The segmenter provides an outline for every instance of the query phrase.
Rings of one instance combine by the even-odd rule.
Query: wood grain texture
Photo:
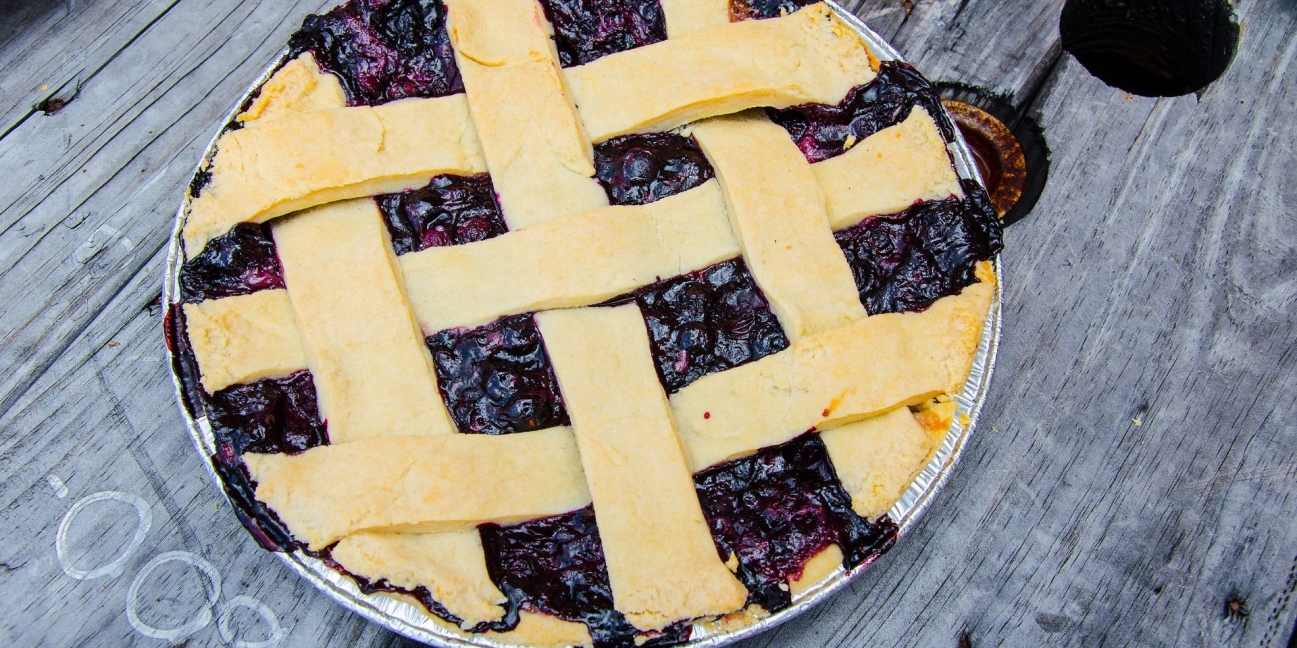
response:
[[[865,0],[854,7],[934,80],[964,81],[1006,93],[1043,123],[1053,152],[1053,174],[1035,212],[1007,232],[1005,330],[990,400],[955,476],[919,525],[857,582],[811,613],[744,646],[955,646],[966,632],[972,646],[1287,646],[1297,615],[1297,327],[1297,185],[1292,181],[1297,154],[1297,6],[1287,0],[1239,1],[1244,36],[1235,64],[1202,98],[1144,99],[1109,88],[1058,50],[1056,25],[1060,0],[917,0],[908,17],[900,0]],[[46,4],[0,0],[0,90],[9,100],[0,110],[0,345],[0,607],[0,646],[155,646],[172,644],[142,635],[136,625],[175,628],[201,609],[208,582],[193,568],[171,561],[140,577],[148,563],[167,551],[186,551],[207,561],[221,577],[219,604],[190,646],[268,639],[274,626],[252,609],[251,596],[273,613],[285,646],[411,646],[342,609],[258,548],[224,506],[182,427],[164,360],[158,297],[172,215],[198,155],[238,96],[318,1],[258,3],[235,0],[73,0]],[[106,490],[142,498],[152,525],[117,573],[80,581],[64,572],[103,564],[128,547],[137,516],[128,502],[95,502],[71,520],[61,563],[55,544],[60,523],[77,501]],[[31,105],[75,80],[81,92],[57,114],[33,113]],[[1232,596],[1246,602],[1247,618],[1227,620],[1224,605]],[[138,624],[127,619],[127,597],[137,579]]]

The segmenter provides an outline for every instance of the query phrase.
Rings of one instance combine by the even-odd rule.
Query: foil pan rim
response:
[[[888,514],[898,526],[897,543],[907,536],[947,482],[973,432],[990,387],[1002,326],[1003,273],[1000,255],[993,260],[995,290],[972,369],[961,393],[954,397],[959,406],[947,434],[931,459]],[[408,602],[380,594],[364,594],[353,581],[299,550],[291,552],[274,552],[277,557],[314,586],[344,607],[380,626],[429,645],[450,648],[510,648],[517,645],[495,641],[489,634],[470,634],[457,631]],[[735,630],[715,630],[700,622],[695,624],[691,640],[679,645],[683,648],[717,648],[760,634],[785,623],[819,604],[865,572],[872,560],[849,570],[840,567],[816,585],[796,596],[789,607]],[[214,466],[215,440],[206,416],[194,418],[186,407],[183,381],[175,369],[175,353],[168,346],[168,358],[177,406],[208,474],[228,503],[233,505]],[[164,313],[179,302],[179,273],[183,260],[181,237],[191,201],[187,194],[176,214],[168,253],[163,289]],[[196,176],[215,153],[217,141],[245,104],[288,59],[289,51],[285,47],[271,64],[251,83],[210,141],[190,177]],[[906,61],[890,44],[834,0],[825,0],[837,16],[856,31],[880,60]],[[955,141],[948,146],[959,177],[984,184],[965,140],[956,127]]]

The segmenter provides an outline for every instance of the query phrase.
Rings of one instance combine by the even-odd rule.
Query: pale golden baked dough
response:
[[[947,151],[945,142],[931,116],[921,106],[915,105],[909,117],[899,124],[883,129],[859,142],[844,154],[811,165],[827,199],[827,210],[834,230],[846,229],[869,216],[901,212],[917,201],[939,200],[954,196],[963,199],[963,192]]]
[[[852,508],[863,517],[874,520],[888,512],[931,458],[945,434],[945,428],[930,431],[919,424],[909,407],[899,407],[880,415],[824,431],[820,434],[840,481],[852,499]]]
[[[434,175],[449,173],[466,175],[486,172],[486,166],[463,94],[431,99],[407,99],[373,107],[354,107],[296,113],[266,121],[257,127],[230,131],[221,136],[211,168],[212,181],[193,202],[182,235],[190,257],[198,253],[208,240],[221,235],[240,222],[261,222],[312,206],[350,198],[400,191],[425,186]]]
[[[850,268],[830,229],[823,195],[809,163],[784,130],[760,113],[749,112],[716,118],[692,124],[691,131],[714,168],[726,196],[732,227],[743,249],[744,260],[790,341],[845,325],[867,316]]]
[[[413,310],[427,334],[450,328],[479,325],[506,315],[594,304],[662,279],[694,270],[737,256],[740,250],[731,233],[720,188],[714,180],[686,192],[645,205],[604,207],[471,244],[426,249],[399,257]]]
[[[552,29],[537,0],[445,0],[449,16],[447,28],[457,56],[462,60],[466,58],[484,66],[495,67],[517,62],[555,60],[554,43],[550,37]]]
[[[356,532],[381,530],[408,533],[470,529],[485,522],[508,524],[565,513],[588,506],[591,502],[576,445],[570,428],[552,428],[540,431],[505,435],[454,434],[418,437],[386,437],[313,448],[297,455],[251,454],[243,455],[253,480],[258,482],[256,497],[271,507],[292,532],[317,550]]]
[[[695,471],[787,441],[813,428],[825,428],[859,420],[902,405],[916,404],[938,394],[958,391],[967,377],[980,342],[982,326],[994,295],[994,284],[977,283],[958,294],[940,299],[923,312],[875,315],[840,328],[803,338],[783,351],[748,364],[701,378],[670,397],[680,435]]]
[[[518,645],[533,648],[555,648],[575,646],[593,647],[593,641],[587,627],[581,623],[566,621],[548,614],[521,610],[518,625],[511,631],[501,633],[493,632],[488,636],[508,645]]]
[[[677,38],[705,28],[730,23],[729,0],[660,0],[666,23],[668,38]]]
[[[353,573],[373,581],[386,580],[394,586],[412,590],[420,586],[427,587],[433,599],[443,604],[453,614],[463,619],[463,626],[467,629],[484,622],[496,621],[503,617],[506,598],[493,584],[486,569],[480,535],[476,528],[442,533],[410,534],[363,532],[344,537],[332,550],[332,557]]]
[[[286,376],[307,367],[306,356],[301,344],[288,294],[286,290],[265,290],[246,295],[184,304],[183,308],[189,340],[199,366],[203,388],[210,394],[235,384],[255,382],[267,378]]]
[[[873,81],[875,73],[867,47],[856,33],[839,19],[821,2],[780,18],[717,25],[664,41],[612,55],[564,71],[583,122],[592,140],[598,142],[626,133],[667,130],[708,117],[761,106],[784,107],[804,103],[838,104],[852,87]]]
[[[609,200],[603,188],[595,179],[591,145],[576,117],[575,111],[563,86],[556,61],[535,61],[489,67],[461,58],[460,69],[470,101],[470,109],[484,152],[505,220],[511,229],[517,230],[573,213],[607,205]]]
[[[346,107],[347,101],[342,85],[336,76],[321,71],[313,54],[306,51],[290,61],[272,75],[260,89],[257,96],[246,110],[236,117],[236,121],[248,127],[255,126],[269,120],[295,113]]]
[[[748,592],[719,558],[700,505],[688,465],[674,429],[671,412],[654,367],[644,320],[637,305],[552,311],[537,314],[536,319],[560,385],[578,443],[582,463],[593,500],[616,609],[640,630],[659,630],[676,621],[727,613],[742,607]]]
[[[594,178],[593,151],[564,84],[547,20],[536,0],[454,0],[449,3],[451,37],[469,101],[470,110],[501,205],[503,215],[511,230],[521,229],[576,212],[608,205],[607,194]]]
[[[829,546],[808,560],[803,567],[801,574],[796,578],[789,579],[789,592],[795,597],[809,590],[842,567],[844,559],[844,555],[840,547],[835,544]]]
[[[327,421],[331,442],[340,443],[377,436],[447,434],[455,430],[440,395],[429,352],[406,303],[403,286],[383,219],[373,199],[360,199],[321,206],[275,223],[272,232],[317,392],[321,417]]]

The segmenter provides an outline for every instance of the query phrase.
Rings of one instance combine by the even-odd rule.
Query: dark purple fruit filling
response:
[[[203,166],[205,167],[196,172],[191,181],[189,186],[190,192],[192,198],[198,198],[203,190],[211,183],[213,176],[209,166]]]
[[[791,604],[787,580],[799,577],[807,561],[834,543],[842,549],[848,569],[870,561],[890,549],[897,536],[897,526],[886,516],[874,524],[854,513],[850,497],[840,484],[822,441],[813,432],[753,455],[705,470],[694,477],[699,498],[722,558],[735,555],[739,563],[738,577],[749,590],[749,603],[756,603],[772,612]]]
[[[858,142],[885,128],[901,123],[908,117],[914,105],[920,105],[933,117],[947,142],[954,141],[954,130],[933,88],[912,66],[898,61],[883,62],[876,79],[868,84],[853,88],[842,102],[835,106],[820,104],[805,104],[779,110],[767,109],[771,119],[786,129],[810,162],[815,163],[845,153],[848,138],[853,136]]]
[[[246,452],[296,454],[317,446],[329,444],[324,422],[320,420],[316,392],[310,371],[300,371],[283,378],[267,379],[254,383],[235,385],[212,394],[207,400],[208,416],[218,443],[227,443],[240,455]]]
[[[509,598],[512,607],[547,613],[564,620],[583,623],[588,626],[595,645],[600,648],[635,648],[637,632],[613,606],[612,593],[593,506],[569,513],[506,527],[488,524],[480,527],[488,572],[495,583]],[[686,624],[677,624],[642,645],[651,646],[673,645],[688,640],[691,628]]]
[[[240,223],[228,233],[209,241],[200,253],[188,260],[180,270],[179,281],[182,300],[188,303],[248,294],[262,290],[285,287],[283,272],[268,224]]]
[[[821,0],[730,0],[729,12],[732,21],[773,18],[792,13],[803,7],[815,4]]]
[[[853,227],[834,234],[852,270],[863,303],[870,314],[924,310],[938,299],[954,294],[978,281],[975,272],[977,262],[990,259],[1002,250],[1002,228],[984,189],[974,181],[961,180],[967,198],[918,203],[898,214],[870,218]]]
[[[446,330],[427,338],[444,402],[461,433],[504,434],[529,431],[570,424],[553,370],[548,359],[537,327],[531,315],[526,314],[504,318],[479,328]]]
[[[290,38],[289,45],[292,57],[308,50],[313,53],[322,70],[337,75],[346,91],[350,105],[376,105],[410,97],[437,97],[463,92],[463,86],[446,29],[446,9],[439,0],[352,0],[324,14],[307,16],[301,29]]]
[[[628,295],[615,299],[612,303],[637,302],[645,318],[657,370],[667,393],[672,393],[708,374],[726,370],[761,358],[787,348],[789,343],[768,303],[758,288],[742,259],[734,259],[648,286]]]
[[[200,374],[193,350],[188,337],[186,321],[181,302],[168,305],[163,321],[164,339],[167,347],[171,354],[172,371],[180,378],[180,395],[184,408],[196,419],[206,415],[205,401],[206,395],[201,385]]]
[[[336,544],[319,551],[303,550],[308,554],[324,562],[326,566],[352,579],[363,593],[372,594],[380,592],[406,595],[415,599],[431,613],[440,618],[458,626],[463,623],[463,619],[453,614],[439,602],[434,599],[430,590],[425,586],[420,585],[412,589],[396,586],[386,579],[371,580],[352,572],[332,557],[332,551]],[[514,629],[518,622],[517,606],[507,606],[504,618],[495,622],[484,622],[467,630],[471,632],[506,631]]]
[[[485,174],[474,176],[439,175],[433,178],[428,186],[418,189],[375,197],[384,216],[396,254],[400,255],[433,247],[459,245],[488,239],[507,232],[507,228],[496,200],[490,176]]]
[[[665,18],[658,0],[542,0],[541,5],[552,26],[561,66],[568,67],[583,65],[605,56],[666,40],[667,36]]]
[[[594,147],[596,175],[614,205],[642,205],[689,190],[713,178],[716,174],[693,138],[669,133],[648,133],[617,137]]]

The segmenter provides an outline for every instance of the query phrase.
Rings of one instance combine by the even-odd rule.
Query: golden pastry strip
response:
[[[366,531],[420,532],[466,530],[488,522],[508,524],[565,513],[591,504],[574,437],[569,428],[553,428],[541,431],[497,436],[466,434],[414,437],[386,437],[313,448],[297,455],[244,455],[251,477],[258,483],[256,497],[273,509],[298,538],[317,550],[353,534]]]
[[[943,139],[932,117],[921,106],[915,105],[909,117],[899,124],[883,129],[858,143],[842,155],[811,165],[825,196],[829,218],[834,230],[846,229],[871,216],[901,212],[917,201],[939,200],[954,196],[963,198],[963,193]]]
[[[183,305],[188,336],[199,366],[203,388],[210,394],[235,384],[255,382],[266,378],[286,376],[307,367],[307,360],[300,339],[288,294],[286,290],[266,290],[250,294]]]
[[[595,179],[591,145],[578,123],[574,109],[562,86],[557,61],[525,62],[490,68],[460,57],[460,69],[470,101],[470,109],[484,152],[505,220],[512,231],[525,228],[573,213],[607,205],[609,200],[603,188]]]
[[[702,119],[755,107],[784,107],[804,103],[838,104],[852,87],[871,81],[875,76],[868,49],[858,35],[834,16],[826,4],[820,3],[779,18],[723,24],[697,30],[676,38],[612,55],[564,71],[586,130],[595,143],[631,132],[662,131]]]
[[[556,59],[554,45],[550,38],[551,28],[537,0],[445,0],[449,16],[447,27],[457,58],[470,60],[484,66],[495,67],[527,61],[544,61]]]
[[[463,94],[431,99],[408,99],[374,107],[355,107],[295,113],[221,135],[211,169],[212,181],[193,202],[183,233],[186,249],[192,257],[209,241],[241,222],[262,222],[302,209],[334,201],[405,190],[426,185],[433,176],[446,173],[475,174],[487,171]]]
[[[332,550],[332,557],[353,573],[373,581],[386,580],[394,586],[412,590],[420,586],[427,587],[433,598],[462,620],[465,628],[501,619],[507,599],[494,585],[487,572],[480,535],[476,528],[439,533],[411,534],[363,532],[344,537]]]
[[[259,125],[272,119],[302,112],[347,107],[347,99],[341,84],[336,76],[321,71],[312,52],[305,52],[287,63],[270,77],[263,85],[247,110],[236,117],[236,121],[248,127]]]
[[[719,186],[714,180],[701,186],[647,205],[603,207],[472,244],[433,248],[399,257],[413,310],[426,333],[482,324],[506,315],[594,304],[648,284],[738,256],[739,250],[731,232]]]
[[[453,0],[449,5],[452,38],[469,101],[470,110],[501,205],[503,216],[512,231],[608,204],[607,194],[594,178],[593,152],[564,84],[546,21],[536,0]]]
[[[335,444],[378,436],[448,434],[455,430],[438,391],[430,354],[407,305],[400,275],[382,217],[374,201],[366,199],[341,202],[315,208],[276,223],[272,230],[288,291],[318,395],[321,417],[327,422],[330,439]]]
[[[697,122],[690,129],[712,164],[726,195],[732,227],[743,249],[744,259],[758,286],[762,289],[790,341],[795,342],[807,335],[827,331],[866,317],[850,268],[830,229],[824,198],[810,165],[784,129],[762,115],[751,112]]]
[[[644,319],[634,304],[619,307],[548,311],[536,316],[572,422],[585,474],[594,504],[616,609],[640,630],[659,630],[676,621],[727,613],[742,607],[748,593],[719,558],[698,500],[688,463],[674,429],[671,412],[654,368]]]
[[[852,507],[860,516],[873,520],[888,512],[927,463],[945,435],[945,428],[934,432],[927,430],[918,423],[908,407],[899,407],[880,415],[824,431],[820,436],[826,447],[841,483],[852,498]]]
[[[668,37],[674,39],[710,27],[726,24],[730,23],[729,0],[660,0],[666,23]]]
[[[701,378],[670,397],[679,431],[695,472],[767,446],[781,444],[811,429],[826,428],[875,415],[902,405],[915,404],[939,394],[956,392],[967,378],[980,341],[982,327],[994,293],[994,284],[977,283],[958,294],[940,299],[924,312],[874,315],[850,325],[800,339],[788,349],[749,364]]]

